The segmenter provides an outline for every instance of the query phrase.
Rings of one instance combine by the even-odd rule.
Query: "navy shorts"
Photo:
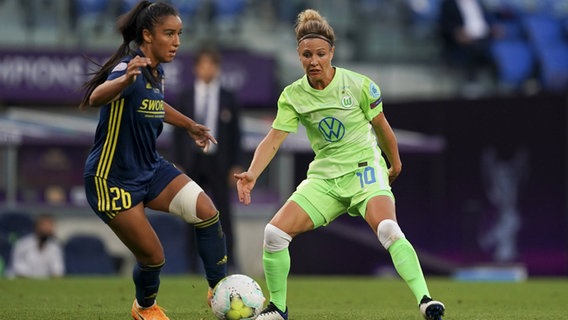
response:
[[[158,196],[174,178],[182,173],[171,163],[161,158],[160,163],[151,180],[146,183],[129,184],[128,181],[122,181],[112,178],[106,179],[95,176],[87,176],[84,181],[87,200],[89,204],[94,211],[105,223],[109,223],[117,214],[130,208],[142,202],[146,204]]]

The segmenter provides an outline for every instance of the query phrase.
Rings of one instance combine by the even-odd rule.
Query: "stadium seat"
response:
[[[24,211],[7,211],[0,214],[0,237],[5,237],[11,244],[18,238],[34,231],[34,227],[35,223],[32,214]]]
[[[10,261],[11,255],[12,246],[6,238],[0,237],[0,278],[3,276],[5,271],[6,267],[10,265]]]
[[[543,88],[549,91],[560,91],[568,88],[568,39],[563,28],[562,21],[555,16],[543,14],[529,15],[523,18],[523,25],[535,54],[539,75],[539,79]]]
[[[496,68],[498,79],[501,85],[514,89],[519,89],[520,86],[533,75],[535,66],[535,59],[530,47],[527,42],[521,39],[507,39],[503,40],[495,41],[491,44],[491,55]]]
[[[166,263],[162,270],[163,273],[170,274],[177,274],[188,273],[190,269],[189,244],[188,228],[191,227],[183,220],[176,216],[161,213],[159,214],[149,214],[148,218],[162,244],[166,260]]]
[[[74,0],[69,3],[72,12],[71,19],[71,25],[75,30],[79,46],[84,46],[88,44],[84,40],[103,33],[107,23],[105,19],[109,5],[109,0]]]
[[[240,21],[243,14],[247,6],[247,2],[244,0],[212,0],[212,11],[213,21],[215,24],[218,31],[221,35],[225,34],[230,36],[240,29]]]
[[[534,15],[528,15],[522,18],[522,24],[525,32],[535,51],[539,54],[543,47],[547,46],[552,43],[556,43],[560,41],[564,41],[565,37],[560,20],[552,16],[545,14],[536,14]]]
[[[555,43],[542,48],[540,55],[539,62],[540,77],[541,83],[544,89],[555,92],[565,92],[568,88],[568,42],[562,43]]]
[[[74,235],[67,240],[64,246],[64,255],[66,270],[66,274],[71,275],[111,275],[116,273],[117,271],[114,264],[114,259],[108,252],[103,242],[98,236],[90,235]]]
[[[441,4],[441,0],[406,0],[406,5],[411,14],[411,18],[414,23],[419,22],[423,22],[425,21],[429,23],[436,23],[439,18]]]
[[[427,37],[436,32],[436,29],[439,19],[441,4],[441,0],[405,0],[404,5],[410,19],[410,25],[415,36],[419,38]]]
[[[140,2],[139,0],[121,0],[121,13],[126,13]]]
[[[171,0],[171,4],[176,8],[182,17],[192,17],[196,15],[201,6],[203,2],[202,0]]]
[[[507,8],[515,14],[519,16],[538,14],[545,12],[549,6],[546,0],[497,0],[502,6]],[[495,2],[496,0],[489,0]],[[553,0],[551,1],[557,1]]]
[[[500,39],[525,39],[526,37],[522,25],[518,19],[502,19],[496,21],[496,24],[501,31]]]
[[[561,18],[565,18],[568,17],[568,0],[544,0],[542,1],[546,3],[547,9],[548,14]]]
[[[214,11],[217,18],[232,17],[236,17],[241,15],[246,7],[247,3],[243,0],[213,0]]]
[[[17,239],[25,235],[33,232],[35,224],[32,214],[24,211],[7,211],[0,214],[0,257],[3,261],[5,266],[9,264],[11,256],[11,252],[13,245]]]
[[[101,13],[105,11],[108,5],[108,0],[74,0],[75,5],[77,14],[80,16],[92,14],[97,14]]]

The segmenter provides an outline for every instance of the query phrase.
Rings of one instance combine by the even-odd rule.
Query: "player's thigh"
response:
[[[137,204],[142,203],[146,193],[144,185],[130,185],[126,187],[118,181],[114,179],[108,179],[95,176],[85,177],[84,184],[87,201],[97,216],[107,224],[118,214],[131,208]]]
[[[367,202],[365,210],[365,219],[376,234],[378,225],[382,220],[388,219],[396,221],[396,216],[395,203],[392,197],[388,195],[380,194],[371,197]]]
[[[147,193],[144,200],[147,206],[153,209],[168,212],[169,210],[169,204],[182,187],[191,181],[189,177],[183,173],[171,163],[163,159],[161,159],[153,176],[147,187]]]
[[[299,221],[295,226],[294,231],[301,232],[311,230],[328,224],[346,211],[346,204],[341,202],[338,198],[334,196],[330,193],[330,189],[333,188],[334,182],[322,179],[306,179],[299,185],[294,193],[290,197],[288,202],[293,203],[283,208],[285,218],[290,215],[288,211],[293,212],[295,219]]]
[[[395,220],[395,198],[389,183],[388,176],[388,172],[384,164],[380,163],[379,165],[368,166],[360,169],[350,176],[348,175],[340,181],[341,189],[343,193],[352,195],[351,202],[348,211],[350,215],[355,216],[359,215],[363,217],[375,232],[377,227],[380,222],[386,219]]]
[[[143,204],[139,203],[133,207],[118,214],[108,224],[109,226],[119,238],[129,249],[135,256],[138,262],[148,265],[158,264],[164,262],[164,253],[160,242],[156,234],[148,220],[145,213]]]
[[[181,189],[184,186],[192,180],[185,174],[180,174],[172,180],[167,184],[160,187],[161,189],[156,197],[151,200],[147,202],[146,206],[152,209],[167,212],[169,212],[169,206],[172,200],[175,196]]]
[[[299,234],[313,229],[314,225],[310,217],[306,212],[300,205],[293,201],[287,201],[278,211],[269,223],[275,226],[289,235],[293,237]]]

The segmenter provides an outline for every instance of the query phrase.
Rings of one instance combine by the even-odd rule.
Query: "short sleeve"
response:
[[[123,61],[122,61],[113,68],[107,78],[107,80],[113,80],[125,74],[127,70],[127,62]]]
[[[367,120],[371,121],[375,117],[380,114],[383,110],[382,101],[382,94],[380,89],[378,85],[372,81],[367,79],[363,82],[361,98],[362,97],[360,106],[364,113]]]
[[[107,78],[107,80],[113,80],[125,74],[126,74],[127,70],[128,62],[126,61],[122,61],[119,63],[112,69]],[[131,83],[127,88],[126,87],[122,93],[122,96],[128,95],[133,89],[130,89],[133,87]],[[143,76],[141,76],[137,78],[141,78]]]
[[[299,119],[298,113],[290,102],[286,97],[285,90],[281,95],[278,101],[278,108],[277,115],[272,125],[273,128],[279,130],[287,132],[297,132],[298,127]]]

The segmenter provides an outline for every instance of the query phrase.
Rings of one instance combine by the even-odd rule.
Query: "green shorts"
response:
[[[341,215],[346,212],[352,216],[360,216],[365,218],[365,214],[367,203],[371,198],[382,195],[391,197],[394,202],[394,196],[388,181],[388,172],[381,166],[367,166],[340,177],[331,179],[322,179],[308,178],[300,183],[295,192],[291,195],[289,199],[297,203],[310,217],[314,225],[314,229],[328,224]]]

